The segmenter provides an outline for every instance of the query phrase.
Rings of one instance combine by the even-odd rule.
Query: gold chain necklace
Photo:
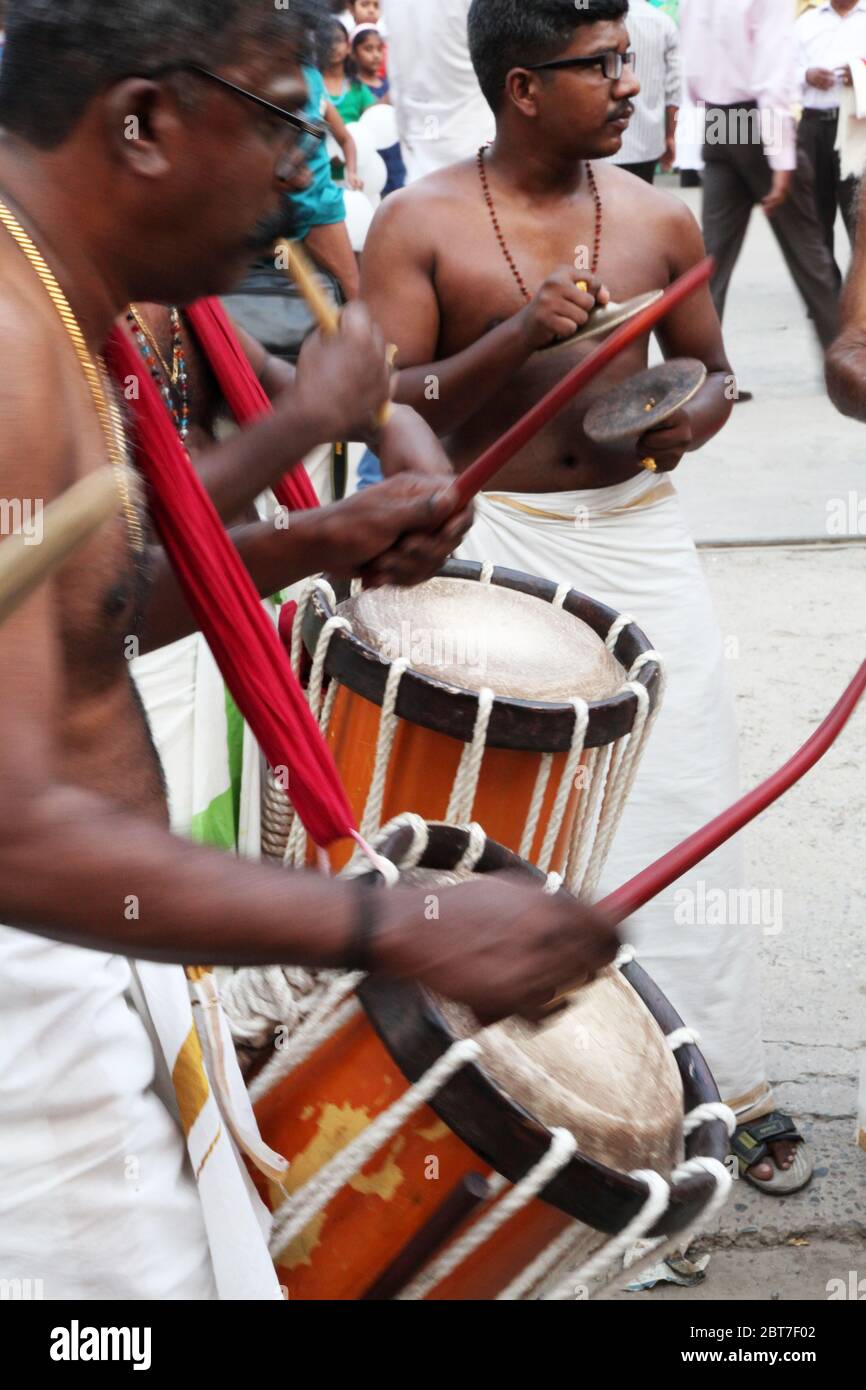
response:
[[[128,311],[135,323],[156,357],[163,372],[172,387],[176,387],[179,379],[180,365],[179,355],[176,344],[173,345],[173,353],[172,364],[170,368],[164,357],[155,336],[151,331],[135,304],[131,304]],[[171,327],[174,331],[174,321]],[[174,309],[172,313],[178,312]]]
[[[113,471],[133,550],[143,554],[145,543],[142,522],[133,502],[128,478],[128,461],[122,417],[111,387],[107,370],[103,360],[90,352],[81,329],[60,286],[39,250],[3,201],[0,199],[0,221],[23,253],[45,288],[72,344],[88,385],[105,439],[108,455]]]

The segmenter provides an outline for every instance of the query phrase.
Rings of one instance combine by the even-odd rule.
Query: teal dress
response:
[[[346,216],[345,202],[342,191],[333,181],[326,141],[322,140],[307,162],[313,179],[308,188],[290,195],[297,215],[296,239],[302,240],[317,226],[331,225],[344,221]],[[303,72],[308,85],[309,97],[303,113],[309,120],[321,120],[330,100],[321,74],[316,68],[304,66]]]

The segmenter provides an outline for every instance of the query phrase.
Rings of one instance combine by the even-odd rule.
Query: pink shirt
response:
[[[796,166],[796,126],[793,110],[800,99],[794,5],[788,0],[690,0],[682,0],[681,37],[684,78],[692,100],[709,108],[756,101],[761,112],[762,141],[769,163],[774,170],[793,170]]]

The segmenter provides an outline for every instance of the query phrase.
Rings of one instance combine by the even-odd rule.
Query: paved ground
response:
[[[866,655],[866,428],[838,417],[824,394],[810,328],[763,217],[756,213],[731,296],[725,335],[742,384],[757,393],[755,401],[738,406],[729,428],[676,475],[697,537],[724,544],[704,551],[731,657],[740,720],[744,784],[751,785],[781,764],[823,717]],[[782,890],[783,930],[762,940],[762,975],[769,1070],[780,1102],[799,1116],[814,1147],[818,1168],[811,1188],[786,1200],[771,1199],[743,1183],[704,1245],[713,1251],[706,1283],[694,1290],[669,1288],[622,1299],[827,1299],[829,1280],[866,1280],[866,1154],[853,1144],[859,1068],[866,1041],[866,849],[866,708],[861,710],[837,747],[800,787],[746,832],[754,886]],[[862,535],[855,524],[837,540],[828,535],[827,518],[837,514],[840,498],[853,517],[862,501]],[[760,540],[810,540],[811,544],[761,546]]]

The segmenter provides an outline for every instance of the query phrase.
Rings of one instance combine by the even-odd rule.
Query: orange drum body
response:
[[[652,1168],[667,1178],[685,1155],[725,1158],[726,1128],[718,1119],[705,1122],[683,1143],[683,1110],[719,1098],[706,1064],[691,1043],[672,1054],[664,1036],[682,1025],[677,1015],[637,965],[605,971],[555,1022],[539,1032],[508,1022],[480,1035],[478,1058],[462,1063],[426,1103],[409,1114],[364,1162],[341,1175],[328,1200],[309,1208],[306,1184],[477,1025],[456,1006],[435,999],[413,983],[368,979],[359,987],[360,1008],[285,1077],[268,1085],[265,1072],[258,1079],[257,1115],[264,1139],[292,1162],[282,1207],[283,1190],[259,1186],[292,1238],[273,1246],[276,1267],[291,1299],[385,1299],[397,1297],[449,1244],[489,1214],[550,1151],[552,1126],[569,1131],[578,1145],[541,1187],[544,1200],[532,1199],[476,1250],[435,1282],[408,1295],[442,1299],[495,1299],[572,1223],[577,1264],[637,1216],[646,1198],[645,1185],[626,1176],[634,1168]],[[509,869],[544,878],[514,855],[464,828],[422,825],[423,845],[419,860],[417,822],[392,830],[380,849],[393,863],[418,863],[405,880],[440,887],[483,872]],[[693,1222],[715,1190],[712,1179],[704,1172],[678,1181],[654,1234],[674,1232]]]
[[[325,645],[324,671],[332,684],[325,715],[326,735],[363,834],[369,837],[396,816],[409,810],[429,820],[481,824],[489,836],[540,867],[567,873],[574,854],[582,804],[596,776],[611,797],[622,748],[641,717],[656,708],[662,678],[645,636],[632,624],[619,625],[616,613],[578,593],[511,571],[452,561],[437,579],[413,591],[384,589],[350,597],[347,589],[317,588],[306,609],[303,638],[312,657]],[[343,845],[332,854],[333,868],[342,868],[354,847]],[[628,680],[636,662],[635,682],[648,695],[643,711]]]

